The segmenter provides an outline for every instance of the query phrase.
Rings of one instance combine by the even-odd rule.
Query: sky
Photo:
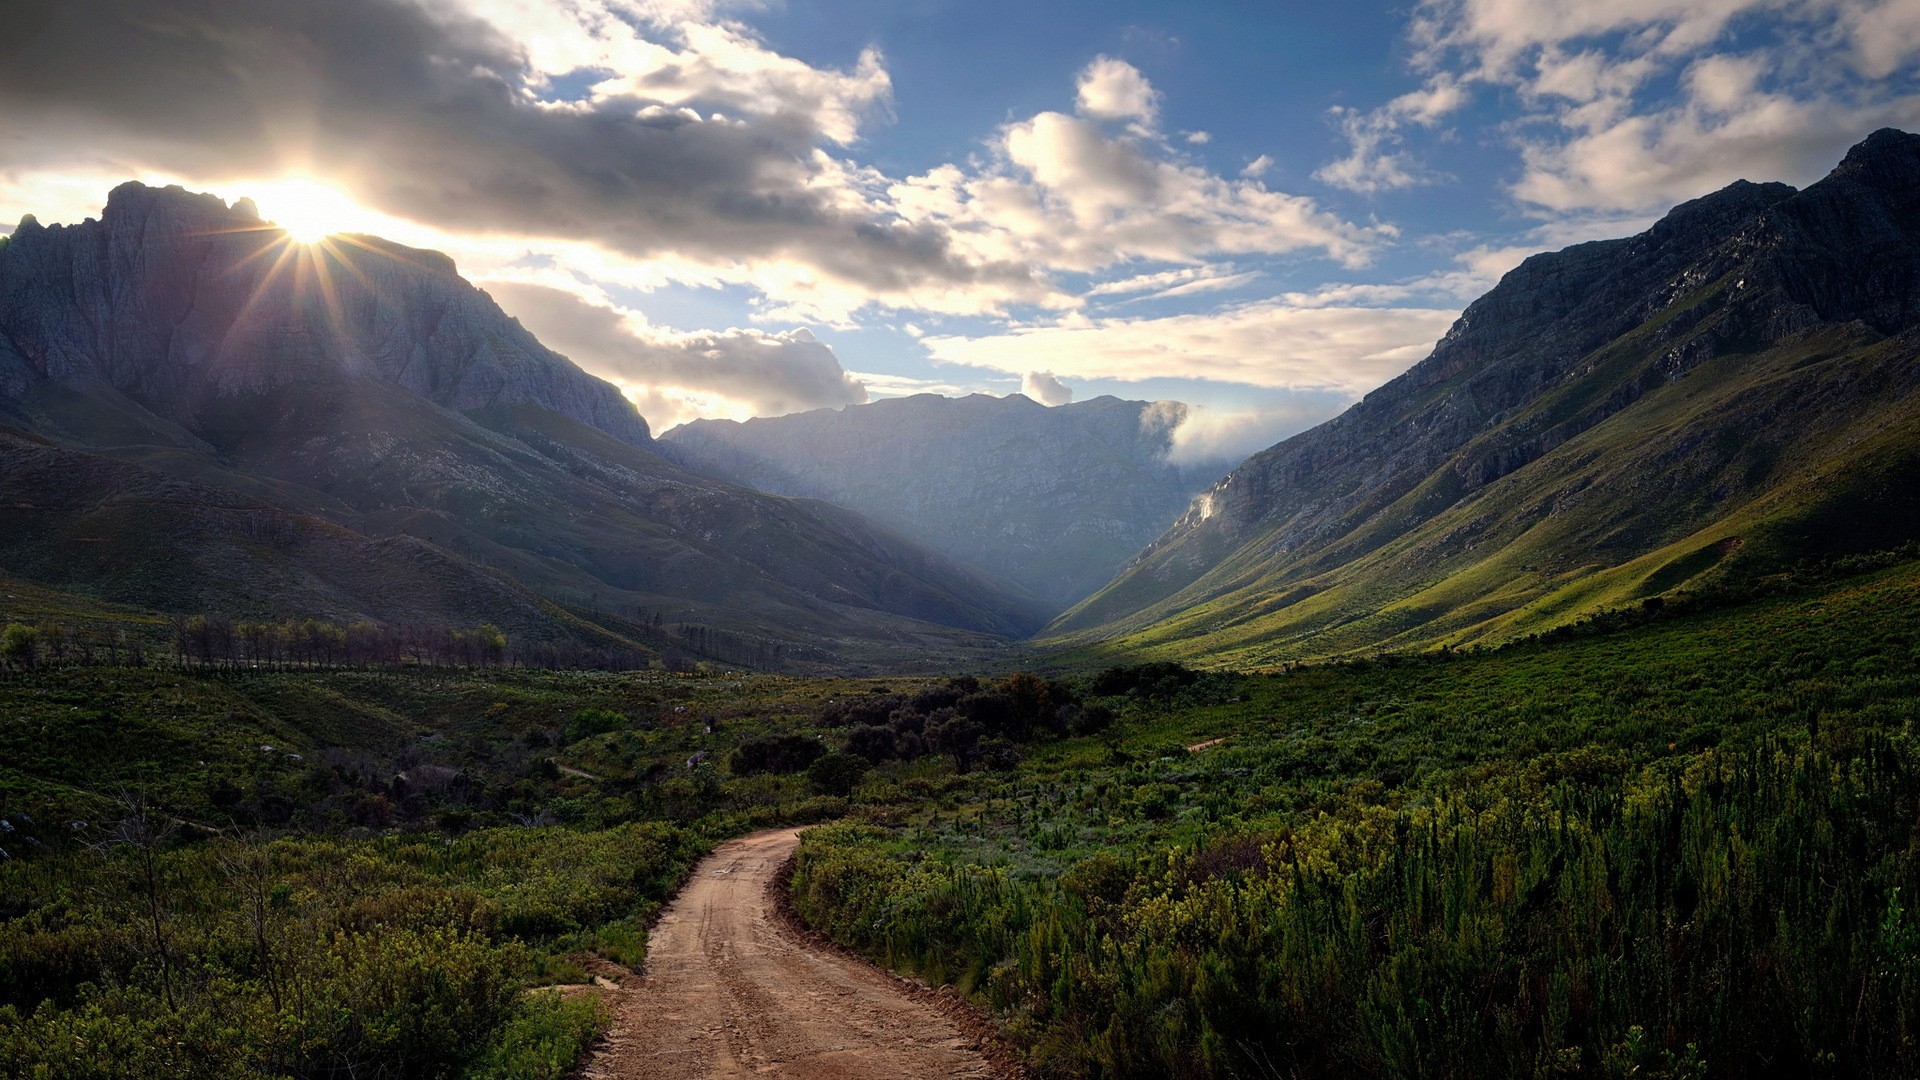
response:
[[[773,415],[909,393],[1022,393],[1050,405],[1104,394],[1194,403],[1176,449],[1192,458],[1237,457],[1326,418],[1425,356],[1464,306],[1530,253],[1641,230],[1672,205],[1742,178],[1804,185],[1826,173],[1850,145],[1881,126],[1920,128],[1920,0],[1403,0],[1397,3],[1055,3],[1044,0],[328,0],[7,0],[0,8],[0,232],[28,212],[47,224],[97,217],[108,189],[128,178],[253,199],[263,215],[303,234],[358,230],[441,251],[548,344],[625,389],[657,431],[698,416]]]

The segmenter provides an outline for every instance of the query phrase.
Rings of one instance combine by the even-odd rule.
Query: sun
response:
[[[338,233],[358,230],[355,226],[369,216],[367,211],[338,189],[310,178],[296,177],[252,185],[252,196],[262,218],[285,230],[291,240],[303,244],[313,244]]]

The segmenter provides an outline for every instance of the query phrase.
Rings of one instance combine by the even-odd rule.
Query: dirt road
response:
[[[693,1078],[762,1076],[834,1080],[999,1077],[975,1042],[931,1003],[906,991],[897,981],[857,961],[817,947],[783,927],[768,903],[768,885],[797,845],[797,829],[759,833],[723,845],[701,863],[649,937],[646,974],[607,992],[617,1017],[606,1044],[596,1053],[583,1074],[586,1080],[689,1080]]]

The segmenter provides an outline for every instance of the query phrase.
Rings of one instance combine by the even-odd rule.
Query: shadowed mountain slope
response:
[[[127,184],[115,190],[100,221],[50,229],[27,221],[0,249],[0,417],[57,445],[36,453],[43,488],[67,484],[114,504],[117,484],[144,491],[166,479],[189,482],[199,503],[212,490],[272,508],[309,530],[324,524],[355,558],[399,575],[420,611],[491,613],[533,635],[572,636],[577,618],[725,630],[743,651],[784,653],[792,667],[862,661],[905,662],[1025,634],[1045,618],[1041,609],[898,534],[836,506],[751,491],[686,471],[658,457],[644,422],[616,389],[543,347],[439,256],[357,236],[298,246],[239,203]],[[246,547],[231,514],[213,514],[172,533],[127,519],[114,538],[132,560],[162,567],[176,554],[183,581],[127,576],[37,539],[51,534],[53,517],[0,546],[14,575],[166,610],[382,616],[386,587],[310,586],[312,549],[254,547],[245,577],[189,572],[200,551]],[[419,581],[398,569],[425,551],[448,565]],[[563,615],[542,623],[520,609]]]
[[[1182,513],[1226,464],[1180,465],[1170,460],[1171,434],[1187,408],[1176,402],[1123,401],[1109,396],[1047,408],[1022,395],[954,398],[925,394],[771,418],[696,421],[662,434],[663,452],[699,471],[764,490],[820,498],[884,521],[972,567],[1017,584],[1061,610],[1098,588]]]
[[[1467,310],[1429,357],[1337,418],[1252,457],[1219,482],[1109,586],[1056,621],[1048,633],[1056,644],[1256,663],[1380,648],[1498,640],[1655,595],[1760,577],[1796,560],[1883,548],[1920,537],[1920,330],[1920,137],[1884,130],[1855,147],[1830,176],[1804,190],[1744,182],[1678,207],[1644,234],[1531,257]]]

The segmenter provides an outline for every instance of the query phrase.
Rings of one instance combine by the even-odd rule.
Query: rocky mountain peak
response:
[[[1829,177],[1854,177],[1884,190],[1913,192],[1920,189],[1920,135],[1891,128],[1884,128],[1876,131],[1850,149]]]
[[[1119,619],[1176,595],[1246,545],[1301,579],[1389,547],[1417,528],[1720,357],[1758,355],[1830,328],[1849,334],[1912,335],[1920,325],[1920,136],[1886,129],[1857,144],[1828,176],[1800,191],[1784,184],[1741,181],[1677,207],[1637,236],[1582,244],[1526,259],[1466,310],[1429,356],[1337,418],[1252,456],[1212,489],[1115,584],[1064,621],[1070,629]]]
[[[648,426],[618,390],[544,347],[481,291],[457,276],[450,258],[372,237],[346,235],[312,246],[293,244],[243,199],[231,206],[211,195],[127,182],[111,191],[102,218],[64,227],[23,223],[0,253],[0,396],[22,401],[51,386],[92,395],[107,394],[199,434],[209,414],[235,415],[235,401],[293,385],[318,385],[369,379],[393,385],[461,413],[498,406],[540,405],[636,445],[650,444]]]

